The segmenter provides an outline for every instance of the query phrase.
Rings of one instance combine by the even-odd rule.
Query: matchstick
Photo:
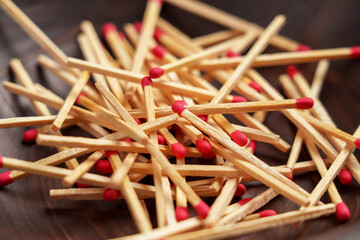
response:
[[[220,31],[208,34],[193,38],[193,43],[194,43],[202,47],[206,47],[211,46],[218,43],[234,37],[240,34],[238,31],[230,30],[222,30]]]
[[[56,115],[51,115],[47,116],[42,116],[26,117],[22,117],[10,118],[0,119],[0,128],[5,128],[22,127],[37,126],[48,125],[52,123],[56,117]],[[80,122],[84,122],[84,120],[82,119],[75,118],[71,116],[67,116],[64,121],[64,124],[74,124]]]

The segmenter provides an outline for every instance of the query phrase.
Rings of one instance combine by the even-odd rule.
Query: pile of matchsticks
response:
[[[18,59],[11,60],[10,65],[19,83],[4,82],[4,87],[12,93],[29,98],[38,116],[0,119],[0,128],[41,126],[24,133],[24,142],[36,141],[40,145],[57,147],[58,153],[33,162],[1,156],[1,167],[13,170],[0,175],[0,186],[5,186],[30,174],[62,179],[67,189],[50,189],[50,199],[99,200],[114,201],[119,198],[125,199],[135,224],[140,233],[118,239],[222,239],[307,220],[335,213],[340,222],[350,218],[349,210],[332,182],[337,175],[343,184],[348,184],[354,177],[360,184],[360,165],[352,153],[356,147],[360,149],[360,127],[351,135],[337,128],[318,97],[331,59],[354,59],[360,57],[360,47],[314,50],[278,34],[287,19],[280,14],[265,29],[195,0],[166,0],[166,2],[232,29],[192,39],[159,16],[163,2],[159,0],[148,0],[142,22],[124,25],[124,35],[112,23],[104,24],[102,35],[103,45],[89,20],[82,22],[78,42],[86,60],[68,58],[11,0],[0,0],[0,7],[23,28],[52,58],[42,55],[38,59],[39,66],[52,72],[72,88],[64,100],[32,80]],[[292,146],[263,124],[268,111],[281,111],[298,129]],[[255,155],[256,141],[271,144],[280,151],[290,155],[285,166],[271,167]],[[278,77],[288,99],[286,99],[267,82],[253,67],[287,65],[287,73]],[[277,214],[273,209],[256,212],[279,194],[299,205],[300,210]],[[310,194],[292,181],[293,174],[318,170],[322,178]],[[247,190],[243,182],[258,181],[267,186],[267,190],[252,199],[246,198],[231,205],[234,196],[241,196]],[[318,61],[318,66],[311,86],[294,64]],[[90,134],[93,138],[62,136],[61,129],[75,124]],[[144,199],[155,198],[157,229],[152,226]],[[313,160],[296,163],[303,143],[307,148]],[[269,44],[288,52],[261,54]],[[223,115],[230,114],[239,120],[244,126],[231,123]],[[324,203],[319,200],[327,190],[332,203]],[[201,164],[186,164],[187,158],[201,158]],[[153,185],[140,181],[148,175],[153,175]],[[211,207],[204,202],[202,197],[215,199]],[[223,84],[218,90],[210,82],[214,79]],[[185,177],[204,177],[200,180],[187,181]],[[198,216],[190,217],[189,208],[193,208]],[[80,163],[75,158],[88,155],[87,159]],[[57,115],[51,115],[48,106],[58,111]],[[64,162],[68,168],[56,167]],[[321,156],[318,147],[326,156],[326,160]],[[88,173],[95,166],[97,173]],[[89,81],[91,75],[96,84]],[[239,56],[247,50],[247,55]]]

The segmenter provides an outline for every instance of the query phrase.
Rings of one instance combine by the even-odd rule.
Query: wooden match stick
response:
[[[304,51],[277,53],[259,55],[259,56],[255,58],[251,66],[254,67],[265,67],[282,65],[295,64],[299,64],[313,62],[317,62],[324,59],[332,60],[355,59],[360,57],[360,46],[352,46],[354,47],[341,48],[327,49]],[[235,67],[245,60],[245,58],[241,56],[239,57],[229,58],[225,58],[213,60],[205,60],[198,64],[193,65],[192,67],[198,69],[205,70],[224,69],[231,68]]]
[[[56,117],[56,115],[51,115],[47,116],[43,116],[23,117],[18,117],[12,118],[0,119],[0,128],[1,128],[24,127],[48,125],[52,123]],[[80,122],[85,122],[83,119],[75,118],[71,116],[67,116],[65,119],[64,124],[74,124]]]
[[[194,43],[202,47],[206,47],[211,46],[218,43],[234,37],[240,34],[238,31],[232,30],[222,30],[212,33],[208,34],[193,38],[193,43]]]

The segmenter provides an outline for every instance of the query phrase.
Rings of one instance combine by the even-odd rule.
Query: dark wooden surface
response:
[[[136,233],[124,200],[110,203],[100,201],[71,201],[67,200],[49,201],[49,189],[62,187],[59,180],[34,176],[30,176],[0,190],[0,239],[96,239],[116,237]],[[294,1],[273,1],[261,0],[245,1],[231,0],[218,1],[212,0],[207,2],[227,11],[257,23],[265,27],[277,13],[284,13],[287,17],[287,24],[280,33],[316,48],[330,48],[350,46],[360,44],[360,32],[358,28],[360,21],[360,2],[355,0],[349,1],[332,0]],[[86,19],[91,20],[99,31],[102,24],[108,21],[115,22],[120,28],[125,23],[141,19],[146,1],[105,0],[101,1],[91,0],[86,1],[76,0],[71,1],[17,0],[15,1],[34,22],[62,49],[70,56],[81,57],[75,38],[79,30],[80,21]],[[352,214],[351,219],[345,223],[338,222],[335,215],[307,222],[299,227],[287,226],[245,236],[240,239],[358,239],[360,232],[360,187],[354,180],[350,186],[343,186],[336,178],[335,182],[344,200],[349,207]],[[333,61],[321,95],[321,99],[340,128],[350,133],[354,131],[359,123],[360,83],[360,61]],[[20,58],[34,80],[40,82],[64,98],[70,89],[50,74],[41,72],[36,66],[36,57],[43,52],[8,16],[0,11],[0,81],[14,81],[9,71],[8,62],[11,58]],[[8,156],[33,161],[54,153],[55,149],[21,144],[23,128],[0,129],[0,155]],[[166,4],[161,15],[192,37],[223,29],[222,27],[184,12]],[[12,96],[0,86],[0,118],[35,115],[28,100]],[[280,113],[271,113],[265,123],[275,132],[291,143],[296,130]],[[257,155],[272,165],[284,164],[288,156],[265,144],[259,144]],[[310,192],[320,178],[316,172],[295,176],[295,181]],[[277,197],[265,209],[271,208],[281,212],[297,209],[296,205],[281,197]],[[284,72],[285,67],[259,69],[274,85],[278,86],[277,76]],[[299,66],[308,79],[312,79],[316,64],[307,64]],[[265,190],[263,186],[247,185],[249,190],[244,197],[253,197]],[[154,201],[147,201],[150,213],[154,215]],[[308,160],[308,154],[304,150],[301,154],[301,160]],[[65,134],[75,134],[76,129],[71,129]],[[327,194],[322,200],[329,202]],[[278,51],[272,48],[268,51]]]

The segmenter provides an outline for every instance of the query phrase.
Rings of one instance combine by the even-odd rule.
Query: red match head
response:
[[[140,21],[136,21],[135,23],[134,21],[134,26],[137,32],[140,33],[141,31],[142,26],[142,22]]]
[[[165,143],[165,138],[161,135],[157,134],[158,144],[160,145],[164,145]]]
[[[248,146],[246,146],[252,149],[252,153],[254,154],[256,150],[257,146],[256,142],[252,140],[250,140]]]
[[[296,103],[295,104],[297,109],[308,109],[312,108],[314,104],[314,100],[312,98],[308,97],[302,97],[304,98],[300,98],[296,99]]]
[[[172,111],[176,113],[180,116],[185,109],[184,104],[182,101],[175,101],[172,105]]]
[[[117,33],[118,32],[116,27],[115,24],[108,22],[110,23],[105,23],[102,27],[102,36],[105,37],[106,37],[106,35],[110,33],[115,33],[113,32]]]
[[[257,213],[259,214],[261,218],[264,217],[272,216],[277,215],[277,212],[273,210],[264,210]]]
[[[160,42],[162,37],[165,35],[165,32],[159,28],[156,28],[154,32],[154,37],[156,41]]]
[[[121,40],[125,40],[126,39],[124,34],[123,33],[119,31],[118,34],[118,35],[120,39]]]
[[[241,146],[245,146],[247,144],[248,140],[247,136],[238,130],[235,130],[234,132],[230,134],[230,136],[234,142],[235,142],[239,145]]]
[[[0,168],[4,167],[3,166],[3,156],[0,155]]]
[[[341,221],[345,221],[349,219],[351,214],[350,213],[349,209],[345,203],[343,202],[339,202],[341,203],[336,204],[336,217]]]
[[[77,183],[76,184],[78,188],[88,188],[91,186],[89,184]]]
[[[159,67],[155,67],[151,69],[150,68],[149,75],[150,77],[155,79],[161,77],[164,73],[164,69],[163,69]]]
[[[241,196],[246,193],[246,189],[245,185],[244,185],[240,183],[239,183],[235,192],[234,196]]]
[[[298,68],[294,65],[289,65],[286,70],[287,74],[292,78],[295,78],[293,77],[297,74],[299,74],[299,72]]]
[[[239,201],[238,200],[238,204],[242,205],[241,206],[252,200],[252,198],[245,198],[243,199]]]
[[[189,213],[187,207],[185,207],[177,206],[175,210],[176,221],[177,220],[179,222],[185,220],[189,218]]]
[[[6,171],[8,172],[1,173],[0,176],[0,187],[3,187],[8,185],[12,183],[13,181],[11,177],[11,175],[12,171]],[[2,156],[0,156],[1,160],[1,166],[2,164]]]
[[[108,158],[109,159],[111,155],[118,155],[120,154],[116,151],[114,151],[106,150],[105,153],[106,158]]]
[[[240,55],[240,54],[234,51],[231,50],[227,52],[226,55],[226,56],[230,58],[233,57],[239,57]]]
[[[178,142],[176,143],[171,144],[171,148],[172,152],[176,158],[180,158],[181,159],[185,158],[187,154],[187,150],[186,149],[181,143]]]
[[[360,58],[360,46],[354,46],[350,48],[350,50],[351,52],[349,57],[352,59],[356,59]]]
[[[199,118],[205,122],[209,121],[208,120],[208,115],[198,115]]]
[[[207,139],[203,138],[202,140],[196,140],[196,144],[195,144],[197,148],[201,153],[206,155],[210,153],[212,148],[210,143]]]
[[[143,77],[141,82],[143,90],[144,90],[145,86],[152,86],[152,79],[150,77],[146,76],[147,77]]]
[[[352,176],[348,169],[343,169],[339,172],[338,176],[340,181],[343,185],[349,185],[352,181]]]
[[[161,59],[162,59],[167,52],[167,50],[163,47],[160,45],[156,45],[151,51],[153,54],[155,56]]]
[[[123,142],[128,142],[128,143],[132,142],[132,139],[130,138],[123,140]]]
[[[116,200],[119,196],[120,195],[120,191],[113,189],[106,189],[103,194],[104,200],[109,201],[107,202],[112,202]]]
[[[210,207],[203,201],[202,201],[196,205],[195,208],[196,211],[198,215],[201,219],[205,219],[207,216],[210,209]]]
[[[313,49],[309,46],[304,44],[299,44],[297,49],[295,50],[298,51],[309,51]]]
[[[251,81],[248,85],[254,89],[259,93],[261,93],[263,89],[262,88],[259,84],[253,81]]]
[[[235,95],[234,95],[233,94],[232,103],[247,102],[249,101],[244,97]]]
[[[147,0],[149,1],[156,2],[160,4],[163,4],[163,0]]]
[[[292,180],[293,180],[293,169],[289,167],[286,167],[290,169],[290,175],[289,179]]]
[[[138,118],[133,119],[135,120],[138,125],[142,124],[141,123],[140,119]]]
[[[77,97],[75,101],[75,102],[76,105],[80,105],[80,98],[83,97],[87,97],[82,93],[80,93]]]
[[[357,149],[360,149],[360,138],[356,140],[355,139],[355,144]]]
[[[38,130],[36,129],[32,129],[25,131],[25,133],[23,135],[23,142],[26,143],[34,143],[36,140],[38,134]]]
[[[202,154],[202,158],[205,159],[212,159],[217,155],[212,151],[211,151],[206,154]]]
[[[113,170],[109,160],[103,159],[102,160],[98,160],[96,163],[95,168],[98,173],[103,174],[112,174],[113,172]]]

